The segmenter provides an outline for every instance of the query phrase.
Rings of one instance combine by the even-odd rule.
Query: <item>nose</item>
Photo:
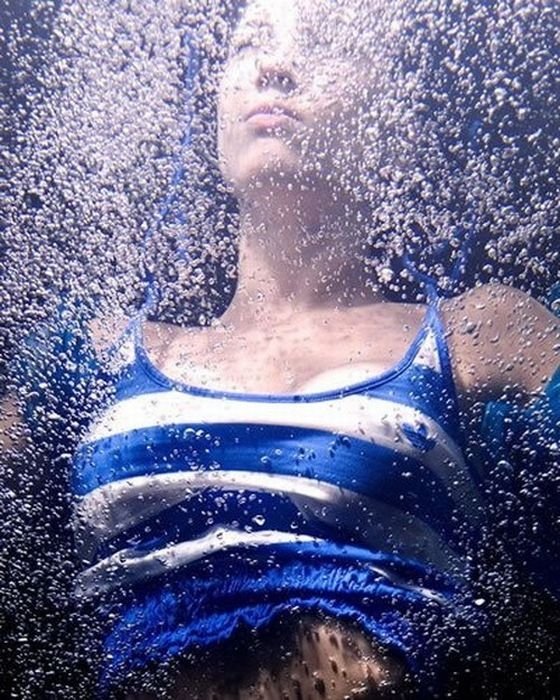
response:
[[[257,61],[257,87],[261,90],[265,90],[269,88],[280,90],[283,94],[290,94],[296,89],[297,83],[294,69],[290,62],[283,59],[281,55],[270,53],[263,53]]]

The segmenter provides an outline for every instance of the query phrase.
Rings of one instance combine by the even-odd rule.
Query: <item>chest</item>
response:
[[[414,318],[412,323],[398,323],[391,319],[378,319],[375,325],[362,315],[353,315],[338,323],[326,321],[319,323],[314,319],[303,320],[296,324],[280,324],[267,330],[255,329],[239,332],[221,328],[209,329],[180,329],[173,332],[154,326],[144,331],[144,345],[150,361],[162,372],[172,379],[188,384],[229,391],[261,393],[288,393],[302,390],[316,391],[362,381],[388,371],[401,361],[414,341],[421,319]]]

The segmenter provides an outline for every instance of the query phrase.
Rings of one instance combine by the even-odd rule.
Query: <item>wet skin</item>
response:
[[[270,700],[291,700],[324,699],[334,700],[394,697],[403,683],[403,668],[397,661],[388,657],[375,647],[354,627],[334,621],[323,621],[308,615],[283,630],[277,625],[267,632],[265,640],[256,635],[244,654],[242,649],[231,655],[229,673],[219,661],[199,663],[179,672],[171,688],[164,696],[170,700],[247,700],[251,699]],[[130,693],[125,700],[152,700],[162,695],[146,693]],[[274,646],[269,642],[275,636]],[[231,665],[235,667],[236,673],[232,672]]]

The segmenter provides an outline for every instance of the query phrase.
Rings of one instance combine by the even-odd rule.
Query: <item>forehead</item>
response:
[[[368,43],[367,32],[373,30],[378,22],[379,16],[375,8],[380,5],[380,0],[248,0],[243,10],[237,27],[240,31],[255,27],[268,30],[269,34],[290,35],[297,41],[305,43],[319,43],[323,45],[330,45],[333,49],[352,44],[356,49],[359,42],[362,48]]]
[[[247,25],[268,26],[272,28],[279,28],[291,26],[294,29],[299,15],[299,7],[300,3],[295,0],[248,0],[241,14],[237,27],[242,28]]]

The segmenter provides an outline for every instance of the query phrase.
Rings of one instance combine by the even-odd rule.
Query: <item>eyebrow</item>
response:
[[[248,19],[242,18],[237,25],[236,30],[247,28],[254,29],[265,29],[272,32],[272,24],[266,20],[258,19]]]

